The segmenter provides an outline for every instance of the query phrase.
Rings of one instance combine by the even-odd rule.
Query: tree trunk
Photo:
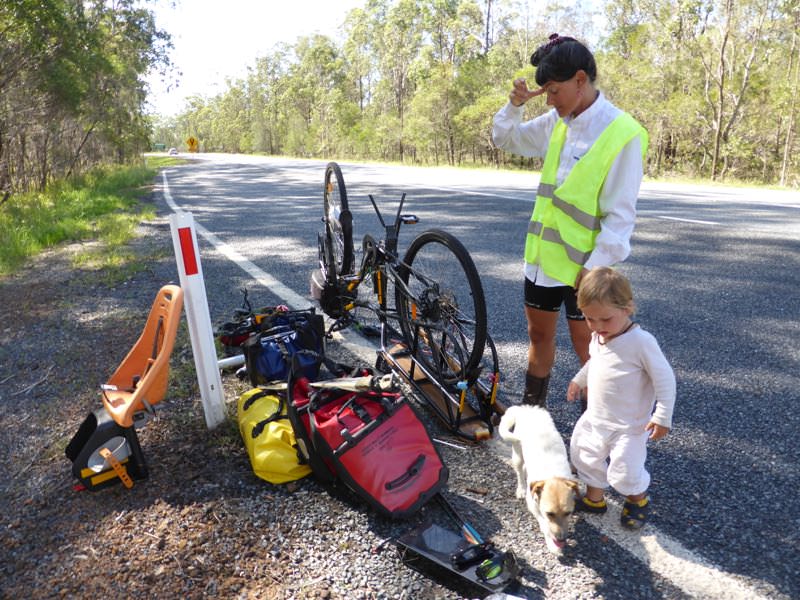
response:
[[[751,51],[744,62],[737,61],[731,67],[728,63],[727,49],[729,42],[734,43],[731,39],[733,26],[734,0],[726,0],[725,7],[725,22],[721,35],[722,37],[718,57],[716,84],[718,96],[716,101],[711,172],[711,180],[717,180],[722,143],[728,140],[732,128],[738,121],[740,111],[749,86],[752,66],[757,55],[762,41],[762,30],[767,16],[768,8],[763,7],[753,30],[749,32],[745,41]],[[741,83],[738,90],[728,91],[726,73],[728,69],[741,69]],[[729,115],[726,115],[726,94],[732,94],[732,107]],[[726,159],[725,171],[728,167]]]
[[[87,142],[97,123],[95,120],[86,132],[74,154],[66,173],[66,177],[69,178],[72,174],[75,166],[79,158],[81,153],[84,146]]]
[[[726,0],[726,16],[724,28],[721,34],[722,38],[717,59],[717,69],[716,86],[718,96],[714,110],[714,123],[713,142],[711,166],[711,180],[716,181],[718,174],[718,165],[723,128],[722,123],[725,107],[725,96],[726,90],[725,83],[726,70],[725,72],[726,51],[730,33],[730,27],[732,16],[733,0]]]
[[[792,37],[792,47],[790,55],[790,70],[793,62],[794,73],[788,73],[789,76],[793,76],[792,90],[789,110],[788,111],[788,124],[784,146],[781,166],[780,185],[786,185],[788,172],[791,161],[793,142],[796,120],[796,104],[798,91],[798,83],[800,80],[800,61],[797,56],[797,29],[796,27]]]
[[[43,140],[42,140],[38,158],[39,160],[39,190],[45,190],[47,185],[49,169],[48,162],[49,164],[48,152],[49,134],[45,134]]]
[[[488,55],[491,45],[491,18],[492,0],[486,0],[485,34],[484,51],[484,55]]]

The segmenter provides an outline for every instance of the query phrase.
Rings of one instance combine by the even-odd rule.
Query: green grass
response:
[[[145,158],[146,165],[150,168],[155,169],[159,169],[164,167],[180,165],[190,162],[186,159],[176,158],[167,155],[147,154]]]
[[[0,209],[0,276],[12,273],[20,268],[30,259],[48,248],[64,243],[77,242],[96,242],[74,256],[76,266],[98,270],[110,270],[107,275],[116,280],[114,273],[130,268],[136,271],[136,266],[129,264],[133,257],[124,247],[134,237],[136,227],[141,221],[153,219],[155,215],[152,205],[142,202],[149,192],[149,187],[159,167],[178,162],[165,157],[159,160],[148,159],[148,164],[105,168],[68,181],[54,183],[43,192],[12,196]]]

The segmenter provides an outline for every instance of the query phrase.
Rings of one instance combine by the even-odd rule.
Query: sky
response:
[[[294,43],[298,37],[319,33],[338,39],[340,27],[351,9],[364,6],[366,0],[174,0],[159,0],[155,5],[149,5],[155,14],[157,27],[171,33],[174,48],[170,54],[171,60],[181,75],[179,81],[169,88],[160,81],[160,76],[152,75],[147,79],[150,89],[148,111],[166,116],[176,114],[182,110],[188,97],[196,95],[211,97],[226,90],[225,80],[244,77],[248,67],[254,66],[256,59],[266,54],[279,42]]]

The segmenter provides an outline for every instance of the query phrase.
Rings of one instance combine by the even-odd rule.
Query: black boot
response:
[[[538,406],[546,409],[546,400],[550,376],[549,374],[543,378],[536,377],[526,373],[526,378],[525,389],[522,400],[523,404]]]

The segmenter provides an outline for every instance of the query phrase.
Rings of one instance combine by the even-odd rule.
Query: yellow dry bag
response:
[[[312,473],[308,464],[300,464],[294,431],[287,417],[285,398],[273,391],[260,388],[254,388],[240,395],[237,405],[238,424],[254,473],[259,477],[271,483],[278,484],[296,480]]]

